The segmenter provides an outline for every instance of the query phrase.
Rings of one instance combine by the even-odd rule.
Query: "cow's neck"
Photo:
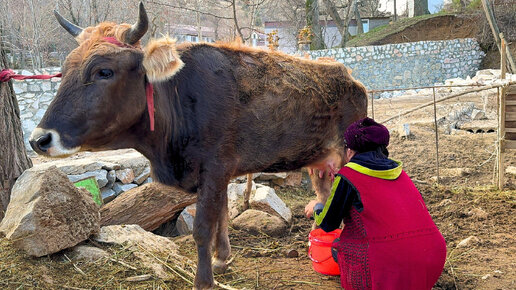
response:
[[[169,84],[171,83],[163,84],[154,84],[155,120],[155,126],[154,131],[149,130],[150,126],[147,110],[143,113],[139,123],[133,127],[132,133],[133,137],[130,146],[134,148],[150,160],[154,178],[160,182],[169,185],[178,186],[188,191],[196,191],[198,176],[198,169],[197,162],[191,158],[187,160],[183,157],[186,155],[191,156],[191,154],[183,154],[188,150],[187,146],[188,141],[184,136],[191,136],[186,131],[189,125],[184,122],[185,118],[184,111],[177,95],[177,88]]]

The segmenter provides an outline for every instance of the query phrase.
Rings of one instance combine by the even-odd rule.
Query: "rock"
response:
[[[109,253],[99,248],[92,246],[83,245],[79,245],[71,249],[70,255],[72,260],[83,260],[89,262],[94,262],[100,259],[105,257],[109,257]]]
[[[441,201],[438,205],[440,207],[444,207],[449,205],[453,203],[451,199],[445,199]]]
[[[471,119],[474,120],[483,120],[487,119],[486,116],[485,112],[481,110],[475,109],[473,109],[471,113]]]
[[[114,170],[110,170],[107,174],[107,178],[108,182],[105,186],[105,187],[110,188],[112,188],[116,180],[116,171]]]
[[[146,159],[143,155],[136,151],[132,150],[117,150],[115,151],[111,151],[115,153],[120,152],[120,154],[116,154],[110,153],[105,156],[97,156],[96,158],[104,162],[108,162],[118,164],[123,169],[129,168],[133,170],[134,176],[139,176],[144,171],[146,167],[150,167],[150,163],[148,159]]]
[[[100,211],[101,215],[101,225],[132,224],[136,224],[146,230],[152,231],[157,229],[161,225],[172,219],[187,206],[197,201],[197,195],[182,191],[174,187],[167,186],[159,183],[149,183],[133,189],[124,193],[111,202],[102,207]]]
[[[138,186],[138,185],[130,183],[131,184],[123,184],[120,182],[115,182],[112,189],[114,190],[117,196],[124,192],[128,191]]]
[[[470,175],[472,173],[472,169],[470,168],[444,168],[440,169],[441,176],[456,177],[462,177]]]
[[[110,170],[115,169],[121,167],[114,163],[103,162],[96,160],[88,158],[72,160],[74,159],[69,159],[64,159],[45,163],[37,164],[33,167],[27,170],[32,171],[43,171],[53,166],[55,166],[64,173],[68,175],[78,175],[87,172],[97,171],[101,169],[105,169]]]
[[[85,190],[77,188],[68,180],[67,176],[55,167],[51,167],[44,171],[26,171],[19,177],[12,190],[11,199],[4,218],[0,226],[0,231],[11,241],[15,247],[25,250],[29,255],[38,257],[48,255],[73,246],[87,239],[91,235],[98,232],[100,219],[98,207],[93,200],[90,194]]]
[[[140,185],[147,180],[147,179],[150,175],[151,171],[150,167],[145,167],[145,168],[141,174],[134,179],[134,182]]]
[[[175,263],[188,263],[188,260],[176,253],[178,248],[174,242],[167,238],[156,235],[146,231],[137,225],[112,225],[108,226],[102,227],[99,234],[93,237],[95,241],[103,243],[122,245],[129,248],[133,252],[135,256],[141,260],[145,267],[151,269],[160,279],[167,279],[169,276],[163,266],[164,265],[159,264],[153,256],[154,254],[165,255]]]
[[[96,180],[99,187],[100,188],[105,187],[108,182],[107,176],[108,172],[103,169],[99,169],[101,170],[92,171],[77,175],[68,175],[68,177],[71,182],[75,182],[81,180],[91,177],[95,177]]]
[[[458,243],[456,247],[458,248],[462,248],[471,246],[479,242],[480,241],[477,237],[473,236],[471,236],[467,238]]]
[[[413,136],[410,130],[410,125],[406,123],[405,124],[401,124],[398,128],[397,131],[399,135],[399,138],[403,139],[407,139],[412,137]]]
[[[288,171],[287,176],[285,179],[285,186],[297,187],[302,185],[303,175],[303,173],[299,171],[295,172],[289,172]]]
[[[192,234],[193,230],[193,226],[194,220],[196,213],[196,204],[191,204],[184,209],[179,216],[176,222],[176,228],[177,232],[181,235],[187,235]]]
[[[505,171],[507,174],[516,175],[516,166],[507,166]]]
[[[116,172],[116,176],[118,180],[119,180],[124,184],[128,184],[132,183],[135,177],[134,172],[131,168],[127,168],[125,169],[117,170]]]
[[[483,276],[480,278],[483,280],[485,280],[491,277],[491,274],[487,274]]]
[[[251,196],[250,203],[250,207],[253,209],[260,210],[283,218],[286,222],[290,223],[292,216],[290,209],[286,205],[275,193],[274,189],[265,186],[257,188],[255,194]]]
[[[232,221],[233,227],[240,230],[247,231],[253,234],[265,233],[267,235],[276,237],[281,236],[285,234],[287,230],[287,223],[283,219],[265,212],[251,209],[244,212]]]
[[[483,220],[487,219],[488,215],[489,214],[480,208],[475,208],[473,209],[466,214],[469,216],[475,218],[478,220]]]
[[[156,253],[162,253],[167,254],[176,252],[178,248],[176,244],[167,238],[159,236],[145,230],[137,225],[109,225],[101,228],[99,233],[93,236],[93,240],[97,242],[112,244],[133,246],[138,250],[140,246],[147,250]]]
[[[113,200],[117,196],[116,192],[112,189],[104,187],[104,188],[101,189],[101,196],[104,204],[105,204]]]
[[[227,188],[228,200],[228,207],[229,217],[231,220],[243,212],[243,201],[244,193],[247,188],[247,183],[230,183]],[[256,183],[252,182],[251,194],[256,191]]]

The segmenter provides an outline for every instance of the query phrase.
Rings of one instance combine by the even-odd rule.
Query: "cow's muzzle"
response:
[[[70,155],[80,150],[80,146],[71,148],[65,148],[61,141],[60,135],[55,130],[51,130],[39,128],[36,128],[32,133],[29,139],[29,143],[35,152],[41,155],[51,156],[53,157]]]

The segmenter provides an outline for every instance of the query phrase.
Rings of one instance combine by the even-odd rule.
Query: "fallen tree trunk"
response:
[[[178,189],[157,183],[149,183],[126,192],[116,198],[112,201],[101,208],[101,226],[109,225],[136,224],[148,231],[156,230],[162,224],[170,220],[187,206],[197,201],[197,195],[184,192]]]

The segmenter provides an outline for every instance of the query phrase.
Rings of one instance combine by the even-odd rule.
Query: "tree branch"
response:
[[[209,12],[201,11],[197,9],[190,8],[178,6],[170,4],[153,1],[147,1],[147,3],[152,4],[169,7],[171,8],[180,9],[193,12],[199,13],[201,14],[210,16],[221,19],[233,20],[233,18],[231,17],[227,17],[214,14]]]

